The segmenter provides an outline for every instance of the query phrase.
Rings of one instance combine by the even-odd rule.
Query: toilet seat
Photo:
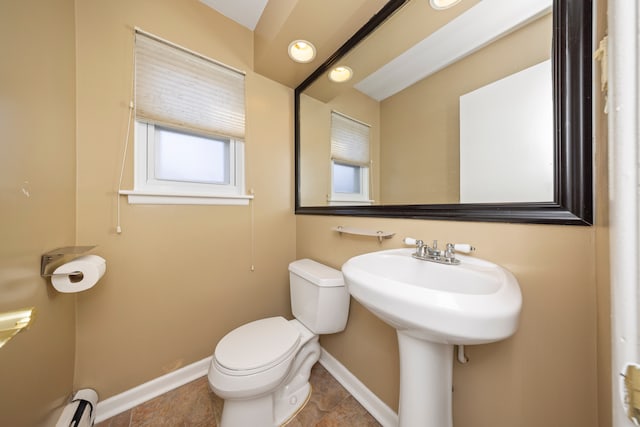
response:
[[[216,347],[214,354],[215,366],[223,373],[233,376],[243,376],[256,374],[270,369],[291,358],[298,347],[301,339],[299,330],[283,317],[278,316],[259,320],[243,325],[230,332],[222,338]]]

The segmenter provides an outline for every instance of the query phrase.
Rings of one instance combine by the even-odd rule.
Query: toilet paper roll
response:
[[[73,293],[83,291],[94,286],[104,274],[106,270],[106,261],[102,257],[95,255],[85,255],[75,259],[58,267],[54,272],[52,278],[52,284],[57,291],[63,293]],[[80,272],[83,276],[73,275],[68,275],[74,272]]]

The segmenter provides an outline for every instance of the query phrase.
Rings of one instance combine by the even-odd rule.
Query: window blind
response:
[[[245,132],[245,95],[243,74],[188,51],[140,32],[136,32],[135,47],[135,95],[136,117],[157,123],[239,139],[243,139]]]
[[[337,112],[332,112],[331,117],[331,159],[346,164],[361,166],[369,166],[370,160],[369,148],[370,126],[350,118]]]

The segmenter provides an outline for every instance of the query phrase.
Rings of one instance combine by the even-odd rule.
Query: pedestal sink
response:
[[[400,427],[452,427],[452,380],[453,346],[495,342],[511,336],[517,329],[522,300],[518,282],[510,272],[496,264],[470,256],[456,255],[459,265],[446,265],[412,258],[413,249],[396,249],[369,253],[351,258],[341,267],[350,294],[367,309],[397,330],[400,358],[400,392],[398,417]]]

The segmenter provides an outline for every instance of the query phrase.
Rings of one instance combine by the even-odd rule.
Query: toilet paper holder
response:
[[[48,264],[61,258],[66,255],[75,254],[82,254],[96,247],[95,245],[93,246],[70,246],[58,248],[47,252],[41,256],[40,274],[42,277],[69,276],[81,280],[83,276],[83,273],[78,271],[76,272],[54,274],[52,273],[46,274],[45,271]]]

